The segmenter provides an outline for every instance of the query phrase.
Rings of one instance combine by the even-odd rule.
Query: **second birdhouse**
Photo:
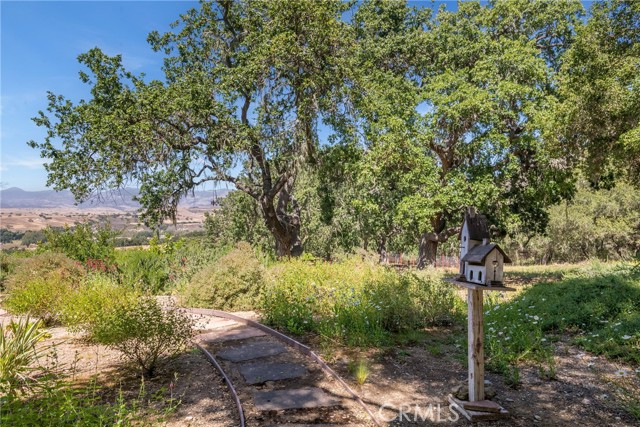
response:
[[[471,209],[466,212],[460,234],[460,275],[459,280],[490,286],[503,286],[503,273],[504,263],[512,262],[499,245],[490,242],[491,237],[487,220],[485,216]]]

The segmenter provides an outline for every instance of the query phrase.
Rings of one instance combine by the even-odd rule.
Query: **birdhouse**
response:
[[[464,221],[460,233],[460,280],[487,286],[503,286],[503,273],[504,263],[511,263],[510,259],[499,245],[490,242],[490,233],[487,219],[484,215],[476,213],[472,208],[465,213]]]

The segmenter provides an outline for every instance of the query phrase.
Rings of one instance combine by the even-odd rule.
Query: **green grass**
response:
[[[486,346],[489,368],[504,374],[509,382],[515,385],[519,382],[518,365],[522,362],[532,362],[537,364],[543,377],[553,378],[555,374],[552,342],[566,336],[571,342],[588,351],[635,365],[640,365],[640,274],[627,266],[616,264],[593,263],[564,270],[560,280],[542,282],[527,288],[512,299],[488,298],[485,307],[485,322]],[[554,275],[548,270],[541,274]]]
[[[450,323],[454,319],[459,308],[458,300],[452,287],[443,283],[440,276],[434,272],[402,273],[373,264],[352,259],[340,263],[310,262],[295,260],[275,264],[268,272],[270,279],[265,292],[263,310],[264,319],[270,324],[296,334],[311,332],[320,336],[323,340],[355,347],[384,346],[392,344],[394,335],[399,334],[401,340],[419,339],[413,332],[434,324]]]
[[[366,361],[362,359],[358,359],[357,361],[353,361],[349,363],[349,372],[352,374],[358,385],[362,386],[366,381],[369,375],[370,371]]]
[[[47,426],[52,427],[62,426],[93,427],[146,425],[160,425],[167,416],[174,412],[181,402],[171,394],[167,396],[166,390],[162,389],[152,394],[148,393],[142,381],[136,396],[126,396],[122,389],[118,389],[115,395],[109,389],[98,386],[95,381],[82,385],[73,384],[58,380],[41,389],[36,393],[23,396],[0,397],[0,425],[16,427]]]

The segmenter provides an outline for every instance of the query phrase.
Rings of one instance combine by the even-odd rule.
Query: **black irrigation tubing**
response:
[[[271,335],[290,346],[305,354],[313,359],[318,363],[325,373],[335,378],[352,397],[366,412],[377,426],[384,427],[367,406],[360,398],[337,373],[330,368],[322,359],[307,346],[285,335],[258,322],[219,310],[193,308],[185,310],[194,314],[206,315],[229,319],[263,331]]]
[[[240,423],[240,427],[245,427],[245,420],[244,413],[241,402],[234,387],[232,382],[213,355],[198,343],[194,341],[194,343],[197,347],[205,356],[208,360],[220,373],[223,377],[229,390],[231,393],[235,401],[239,416]]]

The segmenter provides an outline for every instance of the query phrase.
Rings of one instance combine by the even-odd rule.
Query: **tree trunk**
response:
[[[383,264],[387,262],[388,260],[387,247],[386,246],[387,241],[386,237],[382,237],[380,240],[378,245],[379,263]]]
[[[265,223],[275,240],[276,253],[278,258],[294,256],[295,257],[300,256],[303,252],[302,242],[300,238],[300,209],[295,199],[290,192],[293,185],[293,179],[283,187],[279,193],[277,206],[274,206],[274,201],[267,198],[262,199],[262,208],[264,213]]]
[[[424,269],[428,265],[435,265],[437,251],[438,241],[433,239],[428,238],[431,233],[426,233],[421,236],[419,247],[419,251],[417,269]]]

